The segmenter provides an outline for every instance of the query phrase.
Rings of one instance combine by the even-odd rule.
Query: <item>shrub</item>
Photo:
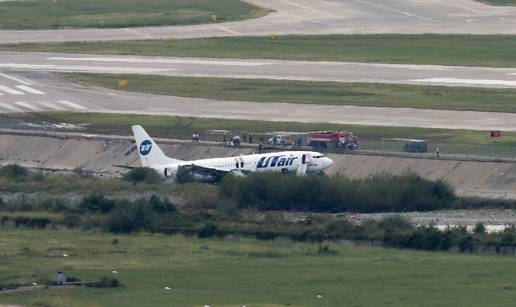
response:
[[[204,238],[211,237],[217,234],[217,226],[212,223],[208,223],[204,225],[199,230],[197,234],[198,238]]]
[[[11,164],[13,165],[8,165],[0,168],[0,177],[4,177],[12,180],[19,181],[25,181],[29,175],[29,171],[25,168],[15,164]]]
[[[104,195],[94,193],[84,197],[78,207],[83,210],[98,213],[106,213],[111,211],[115,204],[114,200],[107,199]]]
[[[388,175],[378,175],[367,179],[353,180],[344,177],[308,176],[301,177],[271,173],[254,173],[244,177],[237,177],[227,176],[222,182],[219,192],[219,201],[230,200],[237,204],[241,208],[254,208],[260,210],[277,210],[323,212],[338,212],[345,211],[368,212],[403,211],[420,211],[450,208],[456,200],[453,190],[444,181],[430,181],[415,175],[392,176]]]
[[[99,280],[92,283],[85,284],[89,287],[104,288],[111,288],[118,287],[121,285],[118,279],[114,278],[110,278],[105,276]]]
[[[149,201],[151,207],[153,211],[160,213],[171,213],[176,211],[176,206],[166,198],[165,197],[162,199],[155,195],[152,195]]]
[[[160,182],[161,178],[159,174],[153,169],[147,168],[134,168],[129,171],[129,172],[125,174],[123,178],[128,181],[133,182],[134,184],[138,183],[142,183],[155,184]]]
[[[116,208],[110,212],[107,222],[107,227],[110,232],[121,233],[128,233],[138,231],[142,228],[144,221],[145,215],[143,205],[139,202],[128,202],[123,205],[117,204]]]
[[[459,250],[462,252],[468,252],[472,253],[473,252],[474,242],[473,237],[469,235],[468,235],[459,240]]]
[[[177,214],[175,205],[165,198],[161,199],[154,195],[149,199],[141,199],[134,201],[123,201],[117,202],[113,209],[109,214],[106,220],[106,227],[110,232],[121,233],[128,233],[143,230],[154,232],[170,232],[174,229],[172,223],[176,222],[175,216]]]

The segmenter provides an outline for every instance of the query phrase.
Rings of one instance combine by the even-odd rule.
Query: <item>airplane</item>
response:
[[[176,181],[178,172],[185,171],[193,175],[193,180],[204,182],[218,182],[226,175],[244,176],[249,173],[270,171],[275,172],[295,172],[299,177],[309,173],[317,173],[322,172],[333,164],[332,160],[319,152],[307,151],[289,151],[247,155],[186,161],[167,157],[154,141],[140,125],[134,125],[132,129],[138,149],[142,167],[152,168],[158,172],[161,177],[169,181]]]

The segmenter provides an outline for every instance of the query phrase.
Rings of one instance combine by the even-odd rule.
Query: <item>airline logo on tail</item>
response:
[[[139,151],[142,156],[146,156],[147,155],[151,152],[152,146],[152,142],[149,140],[145,140],[140,144]]]

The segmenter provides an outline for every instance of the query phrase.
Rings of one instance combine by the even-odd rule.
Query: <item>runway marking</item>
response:
[[[35,64],[6,63],[5,63],[1,63],[0,68],[28,69],[36,70],[49,71],[63,71],[86,72],[92,72],[115,73],[155,73],[163,71],[172,71],[177,69],[169,68],[159,68],[133,67],[121,67],[99,66],[83,65],[85,66],[61,65]]]
[[[216,65],[227,66],[260,66],[273,64],[270,62],[237,61],[233,60],[208,60],[186,59],[147,58],[125,57],[118,58],[110,57],[51,57],[47,60],[56,60],[79,61],[86,61],[109,62],[141,63],[184,64]]]
[[[384,5],[363,0],[352,0],[363,4],[380,8],[408,17],[414,17],[423,20],[433,22],[437,21],[436,20],[426,17],[415,14],[405,11],[400,10]]]
[[[479,85],[494,85],[505,86],[516,87],[516,81],[504,80],[498,80],[476,79],[469,79],[447,78],[432,78],[428,79],[423,79],[409,80],[413,82],[436,83],[443,83],[456,84]]]
[[[0,85],[0,91],[6,92],[6,93],[14,95],[24,95],[24,93],[8,87],[6,86]]]
[[[19,101],[12,102],[20,107],[35,111],[41,111],[43,110],[39,108],[31,105],[25,102]]]
[[[23,110],[5,103],[0,103],[0,107],[1,107],[8,110],[16,112],[22,112]]]
[[[25,85],[16,85],[15,87],[19,89],[24,90],[27,92],[38,95],[45,95],[45,93],[41,91]]]
[[[36,103],[41,105],[45,107],[50,109],[62,111],[62,110],[66,110],[65,108],[60,106],[47,101],[35,101]]]
[[[295,3],[291,1],[287,0],[282,0],[280,1],[289,5],[303,9],[309,11],[311,11],[311,14],[317,15],[318,14],[320,15],[338,19],[342,17],[331,13],[330,13],[314,9],[314,8],[307,6]],[[302,19],[306,19],[308,18],[304,18]]]
[[[225,27],[219,25],[215,25],[215,29],[216,28],[224,32],[235,35],[240,36],[242,35],[242,33],[235,31]]]
[[[1,76],[8,79],[12,80],[25,85],[31,85],[31,83],[27,81],[23,80],[19,78],[14,77],[3,73],[0,73],[0,77]]]
[[[87,108],[78,104],[65,100],[60,100],[56,101],[71,108],[79,110],[87,110]]]

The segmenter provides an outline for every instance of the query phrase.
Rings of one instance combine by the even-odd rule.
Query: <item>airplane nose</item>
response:
[[[326,157],[325,160],[326,160],[325,163],[325,168],[326,168],[330,167],[333,163],[333,160],[329,158]]]

